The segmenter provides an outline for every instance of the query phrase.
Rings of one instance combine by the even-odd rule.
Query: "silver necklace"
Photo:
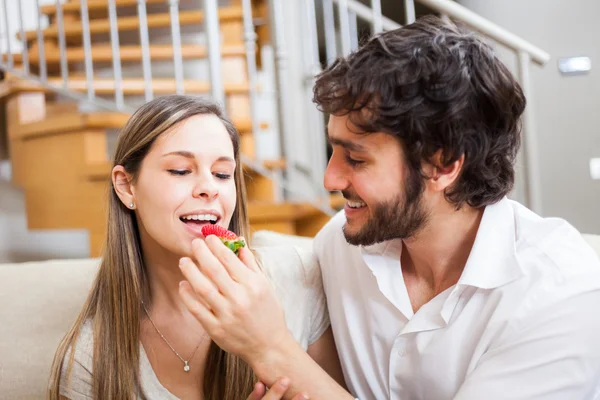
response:
[[[157,327],[151,317],[146,307],[144,302],[142,301],[143,308],[148,318],[155,329],[164,341],[177,356],[184,364],[184,368],[183,368],[185,372],[189,372],[190,370],[189,362],[194,356],[196,352],[207,336],[207,332],[205,332],[197,346],[191,356],[186,360],[181,357],[181,356],[173,347],[164,336]]]

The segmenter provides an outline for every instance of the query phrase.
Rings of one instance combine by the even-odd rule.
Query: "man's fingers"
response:
[[[179,293],[182,300],[191,313],[197,318],[205,329],[215,325],[217,321],[214,315],[208,307],[196,298],[195,293],[188,281],[181,281],[179,287]]]
[[[239,259],[251,270],[255,272],[260,272],[260,269],[252,251],[246,247],[240,249],[239,254]]]
[[[243,264],[235,253],[234,253],[226,246],[214,235],[211,235],[206,238],[205,243],[213,254],[225,268],[229,275],[236,281],[242,283],[246,282],[250,273],[247,267]]]
[[[179,266],[182,272],[191,287],[197,296],[216,313],[222,312],[226,307],[225,300],[217,288],[197,267],[190,258],[185,257],[180,260]]]
[[[195,260],[203,274],[208,277],[225,296],[231,296],[235,291],[235,282],[226,268],[225,269],[222,262],[207,245],[206,241],[199,239],[197,239],[192,242],[192,249]],[[228,251],[233,254],[229,249]]]

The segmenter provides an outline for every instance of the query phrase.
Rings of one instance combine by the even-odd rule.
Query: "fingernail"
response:
[[[179,267],[183,267],[189,260],[189,258],[185,257],[184,257],[179,260]]]
[[[310,400],[310,398],[308,394],[301,394],[301,396],[303,399]]]
[[[280,381],[280,385],[285,388],[287,388],[289,386],[290,382],[291,381],[287,378],[282,378]]]

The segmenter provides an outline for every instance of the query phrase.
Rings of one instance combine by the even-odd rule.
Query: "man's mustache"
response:
[[[359,196],[354,193],[351,192],[346,190],[342,190],[341,192],[344,199],[355,202],[364,202]]]

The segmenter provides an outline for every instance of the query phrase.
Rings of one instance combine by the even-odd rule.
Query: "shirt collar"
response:
[[[520,277],[522,273],[516,254],[516,224],[514,212],[509,200],[505,197],[497,203],[486,207],[470,254],[462,274],[457,285],[464,285],[487,289],[493,289],[504,285]]]
[[[475,241],[462,274],[457,285],[471,286],[486,289],[490,289],[502,286],[516,279],[523,274],[519,265],[516,254],[516,225],[514,212],[509,200],[505,197],[496,204],[486,206],[476,237]],[[377,255],[399,257],[402,250],[402,241],[398,239],[383,242],[368,246],[360,246],[362,254]]]

